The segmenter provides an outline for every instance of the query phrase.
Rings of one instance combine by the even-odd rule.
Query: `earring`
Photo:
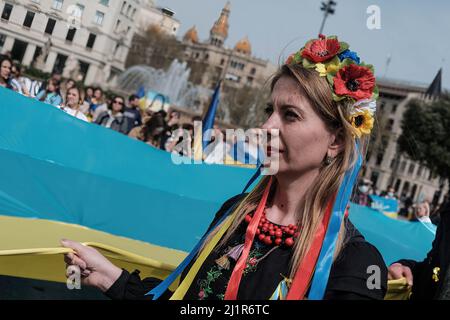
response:
[[[333,162],[334,158],[330,156],[327,155],[324,162],[326,166],[327,164],[327,166],[329,165]]]

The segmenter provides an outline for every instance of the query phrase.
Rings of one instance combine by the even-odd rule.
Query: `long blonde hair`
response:
[[[334,159],[331,164],[322,166],[316,179],[307,192],[302,200],[302,204],[296,213],[299,218],[298,225],[302,227],[299,236],[295,243],[291,260],[289,278],[293,279],[299,266],[309,249],[316,231],[321,222],[327,206],[336,194],[347,170],[353,166],[357,158],[358,152],[365,154],[368,139],[364,137],[360,139],[359,150],[355,146],[354,130],[348,120],[351,105],[347,102],[337,102],[333,100],[331,90],[325,78],[320,76],[314,69],[307,69],[298,65],[283,65],[273,78],[271,82],[271,92],[277,81],[282,77],[290,77],[297,81],[311,103],[315,111],[325,123],[329,131],[342,135],[343,147],[340,153]],[[253,190],[243,199],[235,210],[236,217],[216,248],[223,246],[243,221],[247,213],[252,212],[256,208],[271,177],[265,176],[259,182]],[[335,260],[344,245],[345,224],[342,224],[334,257]],[[202,249],[214,236],[223,225],[223,223],[210,232],[203,245]],[[272,188],[276,188],[275,182]]]

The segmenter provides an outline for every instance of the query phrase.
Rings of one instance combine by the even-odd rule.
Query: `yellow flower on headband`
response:
[[[324,77],[328,75],[335,75],[338,71],[340,66],[340,62],[338,58],[334,59],[333,58],[330,62],[323,64],[325,63],[316,63],[316,67],[315,70],[319,73],[321,77]]]
[[[373,115],[372,114],[369,110],[365,109],[363,110],[358,110],[351,115],[350,122],[354,129],[355,129],[355,133],[358,138],[360,138],[363,134],[366,135],[370,134],[371,131],[373,127],[374,121]]]

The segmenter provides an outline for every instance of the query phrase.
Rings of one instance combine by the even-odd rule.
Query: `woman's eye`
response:
[[[298,119],[298,115],[294,112],[290,111],[286,111],[285,114],[285,118],[289,120],[294,120]]]
[[[268,116],[270,116],[273,112],[273,107],[271,106],[267,106],[264,111],[266,112],[264,113]]]

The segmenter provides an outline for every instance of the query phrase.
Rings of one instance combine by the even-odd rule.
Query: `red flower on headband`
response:
[[[339,41],[335,38],[328,39],[323,36],[319,38],[321,39],[316,39],[311,41],[306,44],[302,52],[302,57],[306,58],[315,63],[322,62],[330,59],[339,53],[340,45]]]
[[[375,87],[375,78],[371,70],[367,67],[363,66],[359,66],[355,64],[350,64],[340,69],[334,78],[334,84],[335,94],[343,96],[348,96],[353,98],[357,101],[363,99],[368,99],[372,97],[373,91]]]

